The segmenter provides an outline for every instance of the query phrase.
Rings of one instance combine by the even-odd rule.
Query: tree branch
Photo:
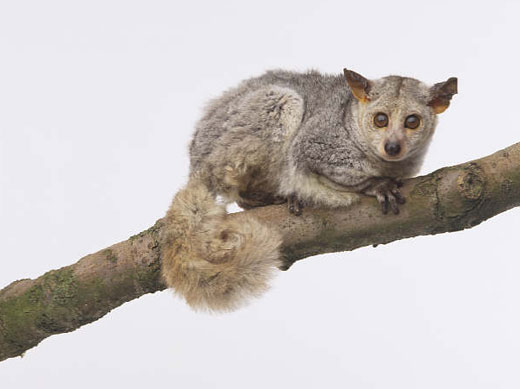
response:
[[[353,250],[362,246],[382,244],[409,237],[461,230],[472,227],[491,217],[520,204],[520,142],[485,158],[436,171],[428,175],[407,180],[401,192],[408,198],[399,215],[382,215],[378,204],[373,198],[363,197],[356,205],[340,210],[306,208],[302,216],[297,217],[289,214],[285,206],[269,206],[248,211],[266,223],[279,229],[283,237],[283,252],[286,270],[297,260],[323,253]],[[161,218],[153,227],[124,241],[83,258],[75,264],[51,271],[36,279],[25,279],[14,282],[0,291],[0,360],[20,355],[50,335],[72,331],[103,316],[114,308],[144,294],[163,290],[165,286],[160,279],[160,258],[163,222]]]

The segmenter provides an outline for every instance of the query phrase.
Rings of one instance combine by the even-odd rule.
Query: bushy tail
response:
[[[205,185],[193,177],[186,187],[177,193],[166,216],[167,233],[169,238],[164,250],[162,272],[167,285],[184,297],[189,305],[196,309],[215,311],[227,311],[235,309],[246,303],[250,297],[257,297],[268,289],[268,283],[280,261],[279,248],[281,244],[281,236],[276,230],[268,227],[246,213],[239,214],[231,217],[227,214],[224,205],[218,204]]]

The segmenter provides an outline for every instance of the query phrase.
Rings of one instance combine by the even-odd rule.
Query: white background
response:
[[[187,144],[204,102],[237,82],[271,68],[302,70],[313,68],[337,74],[346,66],[372,79],[390,74],[410,75],[432,84],[457,75],[460,93],[442,117],[423,172],[483,156],[520,140],[518,113],[520,83],[518,45],[520,4],[516,2],[394,1],[197,1],[3,1],[0,9],[0,288],[19,278],[36,277],[53,268],[61,267],[151,226],[164,213],[174,192],[185,182],[188,170]],[[145,296],[118,308],[100,320],[72,333],[50,337],[23,357],[0,362],[0,388],[176,387],[181,388],[516,388],[520,387],[520,315],[518,311],[520,264],[518,257],[519,210],[513,210],[465,232],[410,239],[378,247],[306,259],[278,277],[268,295],[236,313],[217,316],[193,313],[168,291]]]

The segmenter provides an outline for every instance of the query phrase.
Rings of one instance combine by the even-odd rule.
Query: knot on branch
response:
[[[457,178],[457,182],[459,190],[466,199],[471,200],[477,200],[481,198],[484,192],[485,181],[482,175],[481,169],[476,163],[472,162],[463,171]]]
[[[485,199],[487,182],[485,174],[477,162],[472,162],[459,169],[445,169],[442,175],[443,179],[439,187],[439,211],[437,215],[444,225],[444,231],[446,231],[445,226],[449,226],[447,230],[452,231],[468,228],[480,223],[482,220],[475,211],[482,205]]]

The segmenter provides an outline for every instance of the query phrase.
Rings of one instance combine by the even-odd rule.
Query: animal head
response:
[[[453,77],[444,82],[438,83],[431,87],[415,79],[397,76],[390,76],[375,80],[368,80],[359,74],[350,70],[344,69],[344,74],[348,85],[358,103],[353,109],[354,117],[357,123],[353,130],[360,132],[356,138],[361,142],[361,146],[376,157],[388,161],[400,161],[425,151],[431,139],[437,122],[437,115],[443,112],[448,108],[452,96],[457,93],[457,78]]]

